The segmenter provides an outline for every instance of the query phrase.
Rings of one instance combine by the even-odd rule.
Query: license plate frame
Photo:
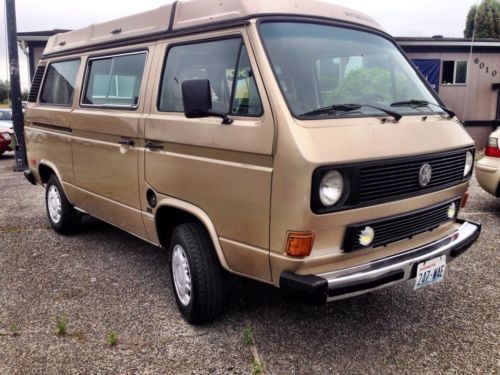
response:
[[[414,290],[416,290],[441,281],[443,280],[447,264],[446,263],[446,255],[441,255],[443,256],[436,257],[420,263],[417,265],[417,269],[415,281]]]

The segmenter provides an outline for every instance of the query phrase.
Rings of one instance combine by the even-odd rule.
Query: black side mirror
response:
[[[211,116],[219,117],[223,119],[222,124],[230,124],[234,121],[229,118],[227,114],[212,110],[212,97],[210,83],[209,79],[195,79],[193,80],[187,80],[182,83],[182,93],[185,117],[190,118],[199,118]]]

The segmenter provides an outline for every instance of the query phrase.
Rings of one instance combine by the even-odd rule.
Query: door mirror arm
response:
[[[207,113],[207,115],[215,117],[219,117],[222,118],[222,124],[226,125],[230,125],[235,121],[229,117],[227,113],[226,115],[225,113],[213,110],[209,110]]]

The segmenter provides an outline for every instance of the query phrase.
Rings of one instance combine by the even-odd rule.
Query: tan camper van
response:
[[[472,172],[475,145],[453,113],[447,109],[386,32],[370,16],[316,0],[181,0],[156,10],[54,36],[49,41],[34,78],[25,121],[29,168],[25,173],[28,180],[45,187],[48,217],[55,230],[64,234],[76,231],[83,213],[92,215],[169,251],[172,284],[180,311],[190,323],[203,323],[215,319],[222,309],[223,273],[227,271],[325,302],[355,296],[415,278],[415,289],[443,279],[446,265],[470,247],[480,233],[480,225],[458,219]]]

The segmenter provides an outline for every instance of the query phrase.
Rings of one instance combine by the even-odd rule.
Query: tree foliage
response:
[[[465,38],[472,38],[474,31],[474,25],[476,25],[475,36],[477,38],[500,38],[500,2],[497,0],[482,0],[479,6],[473,5],[470,9],[467,16],[464,34]]]
[[[9,98],[10,86],[9,81],[6,81],[0,80],[0,102],[2,102]]]

